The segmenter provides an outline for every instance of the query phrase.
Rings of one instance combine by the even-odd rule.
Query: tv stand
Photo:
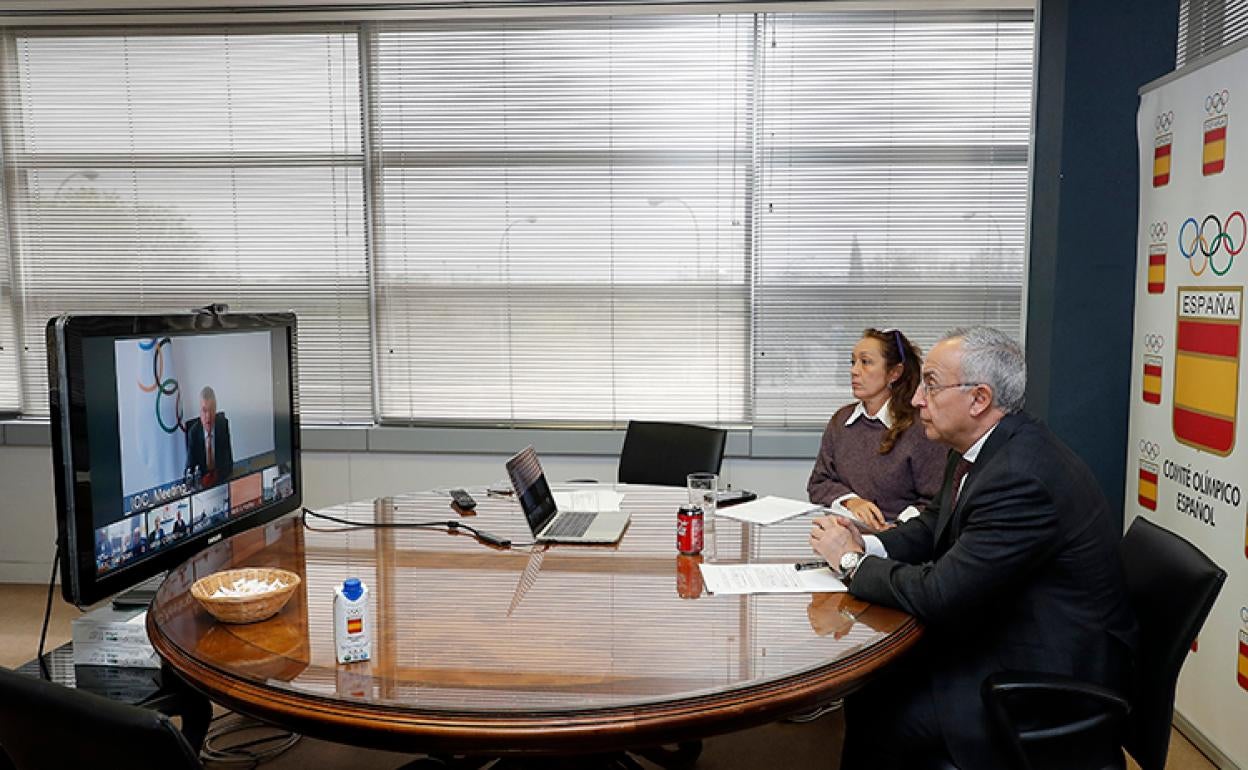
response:
[[[114,597],[112,601],[113,608],[119,610],[138,608],[144,608],[150,605],[165,577],[166,573],[161,573],[149,579]]]

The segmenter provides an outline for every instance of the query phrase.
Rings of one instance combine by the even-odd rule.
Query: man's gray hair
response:
[[[1026,365],[1023,350],[1016,341],[1000,330],[985,325],[951,330],[940,341],[958,339],[962,340],[961,380],[970,383],[982,383],[991,387],[994,399],[993,404],[1008,414],[1020,411],[1024,405],[1026,384]]]
[[[208,401],[215,405],[217,401],[214,389],[210,386],[206,385],[202,388],[200,396],[202,401]]]

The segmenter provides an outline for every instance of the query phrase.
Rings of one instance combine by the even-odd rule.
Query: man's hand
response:
[[[865,552],[865,543],[854,525],[838,516],[833,515],[818,517],[813,520],[810,536],[810,543],[813,550],[827,561],[834,569],[838,567],[842,555],[848,551]]]
[[[873,529],[878,530],[884,529],[887,525],[885,517],[876,504],[860,497],[852,497],[843,501],[842,505],[856,518]]]

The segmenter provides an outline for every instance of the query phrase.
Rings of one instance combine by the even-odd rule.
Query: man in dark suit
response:
[[[188,529],[186,522],[183,521],[181,512],[180,510],[175,513],[175,520],[172,529],[172,534],[174,538],[179,538],[183,536],[187,533]]]
[[[233,462],[228,420],[224,413],[218,412],[215,391],[208,385],[201,390],[200,417],[187,425],[187,451],[186,474],[191,477],[198,471],[201,488],[207,488],[228,480],[233,466]]]
[[[922,384],[913,397],[928,436],[952,447],[941,492],[922,515],[894,529],[866,538],[837,517],[821,517],[812,526],[811,547],[844,573],[853,596],[910,612],[927,626],[924,641],[916,655],[848,701],[844,769],[913,767],[919,757],[946,756],[962,770],[995,770],[1009,765],[995,744],[979,691],[987,675],[1004,670],[1048,671],[1121,689],[1128,680],[1137,631],[1127,600],[1117,546],[1122,531],[1088,467],[1044,426],[1021,411],[1026,379],[1023,351],[1008,336],[994,329],[979,327],[953,332],[937,343],[923,362]]]

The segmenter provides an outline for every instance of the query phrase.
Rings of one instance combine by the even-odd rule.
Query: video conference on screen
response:
[[[108,520],[95,522],[96,574],[107,573],[194,534],[214,529],[259,507],[294,494],[289,462],[279,462],[276,444],[271,338],[269,331],[116,340],[114,344],[122,499],[118,518],[116,505],[100,511]]]

